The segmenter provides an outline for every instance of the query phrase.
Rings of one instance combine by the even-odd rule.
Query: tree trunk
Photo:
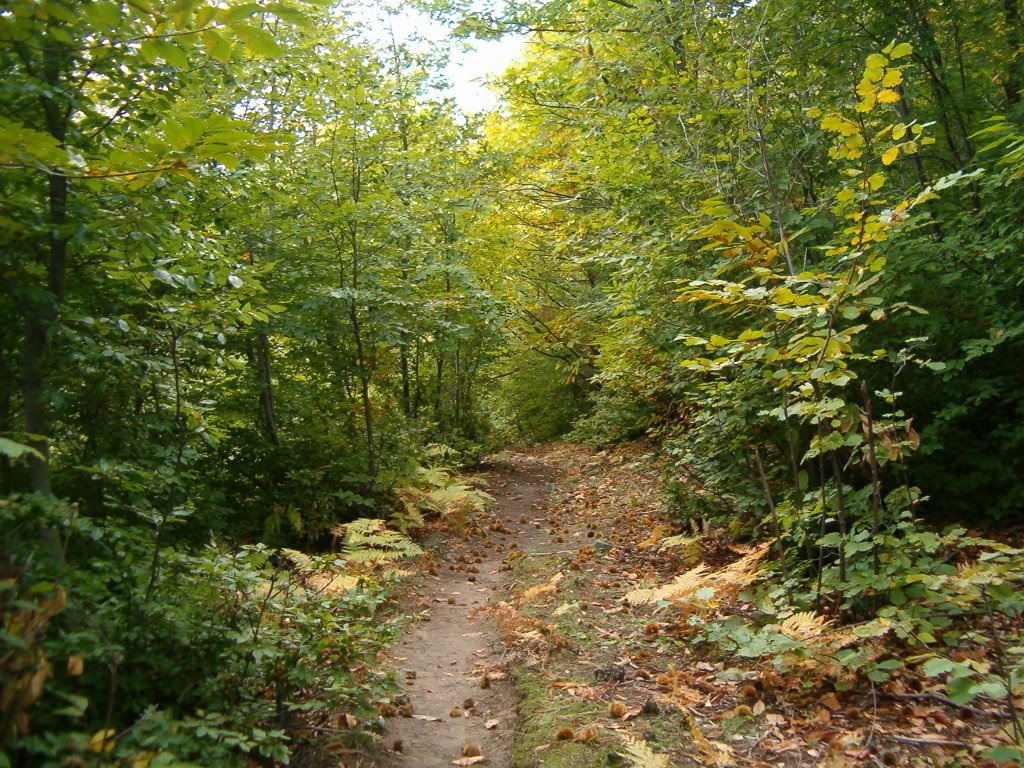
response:
[[[274,400],[271,366],[271,353],[268,336],[264,331],[258,329],[256,333],[255,356],[255,363],[260,386],[260,396],[261,408],[269,440],[274,445],[280,445]]]
[[[1007,104],[1012,107],[1018,105],[1021,100],[1021,92],[1024,87],[1024,61],[1021,56],[1021,36],[1018,0],[1003,0],[1003,12],[1007,33],[1008,62],[1003,84],[1006,96]]]

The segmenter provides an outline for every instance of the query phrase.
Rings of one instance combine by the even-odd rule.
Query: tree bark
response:
[[[1021,92],[1024,87],[1024,61],[1021,56],[1021,33],[1018,0],[1003,0],[1003,13],[1007,31],[1007,46],[1008,62],[1003,84],[1008,106],[1014,107],[1021,102]]]
[[[255,360],[260,387],[260,396],[261,406],[268,438],[273,445],[280,444],[274,399],[271,366],[271,351],[267,334],[262,330],[256,331]]]

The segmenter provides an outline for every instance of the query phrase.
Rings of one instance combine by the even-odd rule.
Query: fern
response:
[[[365,518],[361,518],[347,524],[336,526],[331,532],[343,541],[342,555],[349,561],[355,563],[385,563],[423,554],[422,548],[402,533],[388,528],[382,520]]]
[[[804,640],[821,636],[830,623],[828,619],[809,611],[795,613],[780,623],[778,628],[781,633],[798,640]]]
[[[312,556],[297,550],[286,548],[282,548],[278,551],[293,563],[296,570],[300,572],[311,572],[320,570],[320,566]]]
[[[470,513],[488,508],[493,501],[493,497],[483,491],[473,487],[470,483],[479,482],[474,478],[460,478],[447,468],[439,466],[417,468],[415,484],[398,489],[397,494],[403,506],[391,519],[398,529],[405,532],[424,524],[424,513],[432,513],[450,521],[461,531]]]
[[[699,560],[701,555],[700,536],[673,535],[662,539],[660,543],[661,550],[672,549],[677,550],[680,554],[684,562],[688,564],[694,564]]]
[[[633,590],[625,595],[625,600],[632,605],[644,605],[666,600],[691,604],[698,602],[709,608],[736,595],[739,591],[757,579],[759,563],[768,552],[771,542],[767,542],[751,550],[738,560],[720,569],[712,571],[704,563],[679,575],[672,581],[658,588]]]
[[[623,741],[626,754],[624,756],[629,762],[631,768],[669,768],[669,757],[665,755],[660,755],[655,752],[646,741],[635,738],[628,734],[623,734]]]

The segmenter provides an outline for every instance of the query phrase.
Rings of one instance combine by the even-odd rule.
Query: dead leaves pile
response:
[[[711,647],[692,648],[688,613],[720,618],[751,613],[754,607],[738,598],[742,589],[757,578],[757,565],[770,554],[770,542],[753,547],[738,546],[720,532],[680,531],[660,515],[661,472],[631,449],[592,455],[573,445],[550,448],[544,459],[563,468],[566,475],[546,520],[558,556],[550,556],[494,613],[510,646],[546,676],[552,711],[559,711],[559,700],[605,705],[604,716],[592,721],[562,723],[539,749],[557,749],[560,742],[579,742],[578,734],[615,752],[631,766],[666,766],[670,764],[739,765],[913,766],[958,760],[965,765],[986,765],[979,752],[998,741],[995,721],[941,701],[940,684],[897,671],[891,681],[874,686],[827,660],[854,636],[822,615],[808,612],[794,614],[777,625],[777,631],[816,648],[811,658],[782,673],[770,663],[720,658]],[[875,639],[876,655],[892,653],[893,637]],[[559,645],[557,638],[567,633],[580,642]]]

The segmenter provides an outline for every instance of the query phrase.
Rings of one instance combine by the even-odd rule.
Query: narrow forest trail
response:
[[[502,768],[510,766],[517,722],[515,691],[503,674],[486,671],[500,666],[502,652],[495,629],[481,610],[499,602],[512,577],[503,566],[510,552],[518,549],[527,553],[544,550],[552,541],[546,521],[546,508],[555,473],[541,458],[515,453],[487,471],[488,490],[497,500],[492,516],[476,522],[465,538],[453,537],[445,542],[436,567],[418,577],[419,604],[430,616],[410,624],[390,652],[390,661],[405,691],[397,700],[399,715],[389,718],[382,739],[387,751],[370,759],[364,766],[440,768],[476,751],[466,745],[478,746],[486,765]]]

